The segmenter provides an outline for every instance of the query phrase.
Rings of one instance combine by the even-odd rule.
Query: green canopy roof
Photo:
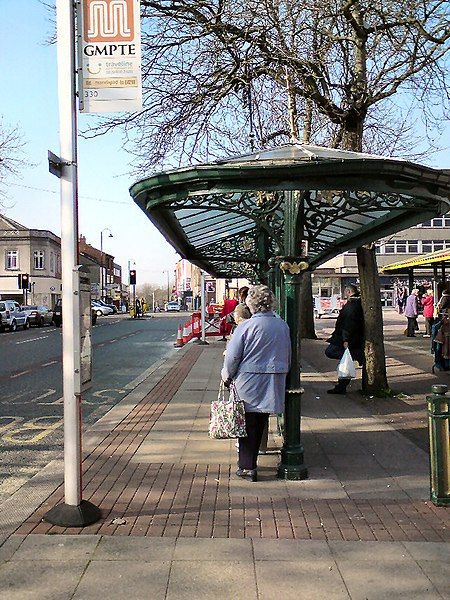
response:
[[[273,149],[164,172],[139,181],[130,188],[130,195],[180,255],[217,277],[247,276],[254,279],[260,267],[266,266],[268,256],[285,255],[286,237],[293,234],[285,229],[285,218],[288,198],[300,207],[295,227],[298,239],[307,241],[309,267],[314,268],[341,252],[375,240],[450,211],[450,176],[448,171],[431,168],[403,160],[301,144],[289,144]]]

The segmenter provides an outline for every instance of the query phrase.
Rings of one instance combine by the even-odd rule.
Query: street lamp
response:
[[[163,270],[162,272],[167,274],[167,302],[171,301],[170,300],[169,282],[169,270]]]
[[[104,268],[104,264],[103,243],[103,232],[109,232],[108,238],[112,238],[113,236],[110,229],[108,228],[104,228],[100,233],[101,242],[100,246],[101,246],[101,280],[101,298],[104,302],[105,298],[104,289],[104,281],[105,277]]]

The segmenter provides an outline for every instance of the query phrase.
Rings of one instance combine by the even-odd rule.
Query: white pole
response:
[[[80,422],[80,396],[76,394],[75,380],[80,358],[76,354],[77,342],[80,338],[80,315],[75,313],[76,306],[74,273],[78,262],[77,183],[77,124],[75,104],[75,47],[74,8],[72,0],[57,0],[57,43],[60,155],[64,165],[60,181],[61,205],[62,300],[63,328],[62,334],[63,356],[64,439],[65,504],[76,506],[81,503],[81,455]]]
[[[205,273],[203,270],[201,273],[201,333],[201,339],[204,344],[206,341],[206,322],[205,317],[206,305],[205,282]]]

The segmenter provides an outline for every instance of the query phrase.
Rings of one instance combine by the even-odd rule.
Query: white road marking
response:
[[[55,364],[59,363],[58,362],[57,360],[52,360],[54,361],[51,361],[47,363],[44,363],[40,366],[44,367],[49,366]]]
[[[29,370],[25,370],[25,371],[20,372],[10,376],[11,379],[19,377],[25,374],[29,373]]]
[[[47,392],[44,393],[34,399],[36,401],[46,398],[56,393],[56,390],[52,389],[48,389]]]
[[[28,339],[29,340],[20,341],[16,342],[17,345],[22,344],[28,343],[40,340],[45,339],[49,337],[48,335],[44,335],[46,336],[41,336],[36,338]]]

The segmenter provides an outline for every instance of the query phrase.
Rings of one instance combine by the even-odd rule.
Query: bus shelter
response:
[[[291,329],[292,367],[287,380],[285,404],[285,431],[278,476],[287,479],[301,479],[307,476],[301,441],[300,419],[301,413],[299,310],[300,284],[303,271],[314,269],[334,256],[448,212],[450,208],[450,176],[448,172],[397,159],[301,144],[287,144],[274,149],[163,172],[138,181],[130,189],[131,197],[179,254],[213,276],[221,278],[245,277],[256,282],[267,282],[276,292],[281,302],[282,314]]]
[[[408,286],[410,291],[413,290],[415,277],[419,274],[424,272],[428,273],[433,272],[433,280],[436,288],[439,282],[442,289],[447,288],[447,277],[450,267],[450,248],[447,248],[433,252],[425,254],[386,265],[380,269],[380,273],[391,275],[408,275]],[[437,289],[434,292],[436,297]]]

